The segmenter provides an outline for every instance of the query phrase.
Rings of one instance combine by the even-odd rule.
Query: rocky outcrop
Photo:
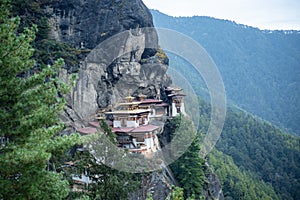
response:
[[[153,200],[165,200],[169,195],[171,191],[171,185],[174,184],[169,178],[164,169],[161,171],[157,171],[149,174],[143,177],[142,178],[142,188],[138,190],[135,192],[129,194],[129,199],[131,200],[135,200],[139,199],[143,200],[146,199],[148,194],[151,194]]]
[[[55,0],[44,8],[45,13],[48,17],[49,21],[51,38],[68,44],[89,54],[80,62],[80,67],[77,80],[74,88],[71,94],[67,98],[68,104],[61,118],[71,131],[86,126],[88,122],[94,118],[97,111],[114,105],[128,95],[137,95],[141,93],[146,95],[150,98],[154,98],[164,94],[159,90],[171,84],[171,79],[167,76],[166,72],[168,68],[168,59],[162,51],[158,47],[158,40],[156,32],[145,29],[145,27],[153,27],[152,16],[141,0]],[[163,170],[159,172],[154,172],[143,178],[143,188],[135,193],[131,193],[131,199],[145,199],[147,193],[153,193],[153,199],[165,199],[170,192],[170,184],[174,184]],[[212,196],[217,197],[211,199],[223,199],[218,197],[220,191],[217,186],[214,190],[214,175],[208,177],[210,183],[207,190],[207,197]],[[68,67],[60,73],[60,78],[67,82],[71,72]]]
[[[123,56],[115,60],[110,64],[103,62],[98,62],[103,59],[93,56],[93,50],[91,53],[82,64],[82,67],[78,75],[78,79],[69,102],[72,107],[81,118],[84,119],[94,114],[98,109],[105,108],[109,106],[114,106],[117,102],[121,102],[127,95],[136,95],[142,93],[150,97],[156,97],[160,92],[160,88],[169,84],[170,80],[166,74],[167,69],[167,65],[161,63],[159,59],[155,56],[148,59],[141,64],[141,55],[144,49],[136,49],[137,47],[133,46],[131,52],[135,51],[134,55],[135,59],[131,60],[131,55],[121,53]],[[127,40],[126,44],[133,44],[130,36],[125,40]],[[142,34],[138,40],[143,42],[144,35]],[[94,55],[98,55],[99,52],[97,48]]]
[[[150,12],[146,7],[141,0],[60,0],[58,1],[54,1],[49,5],[45,7],[46,13],[49,17],[51,36],[53,39],[71,44],[79,48],[85,47],[83,48],[93,49],[101,42],[115,34],[127,30],[145,27],[153,27],[152,16]]]
[[[206,200],[224,200],[224,194],[223,196],[222,186],[217,176],[216,175],[211,169],[208,163],[205,163],[205,170],[206,182],[202,192]]]
[[[70,97],[68,97],[68,108],[64,114],[63,119],[67,126],[77,128],[83,127],[88,120],[94,115],[97,110],[119,102],[130,93],[132,95],[142,93],[150,97],[156,97],[161,87],[168,86],[171,82],[167,75],[166,75],[168,60],[156,55],[158,44],[156,32],[149,33],[143,28],[148,27],[153,27],[152,17],[151,14],[141,0],[69,0],[67,1],[55,1],[45,7],[45,13],[49,16],[50,32],[50,37],[58,41],[64,42],[86,52],[90,52],[87,56],[81,63],[76,85]],[[127,30],[127,32],[123,34],[117,39],[116,43],[108,43],[105,47],[100,45],[110,40],[113,36]],[[66,79],[67,73],[62,73],[62,76]],[[112,58],[111,55],[117,55]],[[144,48],[150,46],[152,48]]]

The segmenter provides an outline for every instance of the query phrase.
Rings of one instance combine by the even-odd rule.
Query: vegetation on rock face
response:
[[[181,187],[183,188],[185,198],[192,197],[198,199],[203,197],[202,195],[202,191],[204,184],[205,177],[203,167],[204,169],[204,160],[200,157],[199,153],[200,149],[200,144],[199,142],[196,138],[188,149],[180,158],[170,165],[170,167],[172,170]]]
[[[169,196],[166,200],[183,200],[184,198],[183,189],[179,187],[172,186],[171,188],[171,192]]]
[[[49,38],[50,28],[48,22],[48,16],[43,12],[44,7],[52,3],[58,2],[55,0],[45,0],[41,1],[29,0],[17,0],[12,2],[12,15],[20,17],[21,21],[20,28],[19,26],[18,31],[22,31],[24,28],[32,26],[32,24],[36,24],[38,30],[36,33],[36,37],[32,44],[35,50],[33,56],[36,62],[37,66],[52,64],[54,63],[54,61],[60,58],[63,58],[65,63],[63,67],[67,69],[72,73],[77,72],[79,67],[79,62],[89,50],[87,49],[77,49],[72,46],[68,44],[57,41],[53,39]]]
[[[41,6],[56,0],[35,1],[31,0],[21,1],[14,1],[14,16],[21,14],[21,27],[19,18],[9,18],[8,5],[5,0],[1,0],[0,25],[0,34],[1,40],[0,53],[1,57],[0,62],[0,136],[6,143],[0,147],[0,199],[46,199],[79,198],[83,199],[94,198],[102,199],[127,198],[128,191],[132,191],[138,187],[139,177],[111,169],[99,163],[88,151],[76,152],[73,157],[64,154],[66,150],[79,141],[76,135],[68,137],[56,137],[58,132],[64,128],[59,122],[58,114],[62,111],[65,102],[63,96],[69,89],[56,77],[57,73],[63,64],[60,60],[55,63],[58,58],[63,57],[68,65],[69,72],[76,72],[78,61],[83,52],[66,44],[51,40],[47,37],[49,29],[46,18],[41,17]],[[223,184],[223,191],[226,199],[295,199],[299,196],[300,178],[299,164],[300,160],[299,138],[286,135],[268,123],[260,121],[244,113],[230,110],[220,140],[216,147],[218,151],[214,151],[208,158]],[[201,198],[205,181],[204,160],[199,157],[199,142],[196,138],[188,149],[171,167],[182,188],[175,188],[171,194],[171,199],[181,199],[189,197]],[[91,177],[93,182],[87,189],[77,193],[69,191],[69,185],[74,183],[70,175],[80,175],[85,172]],[[180,122],[179,118],[175,118],[172,122],[166,123],[167,134],[163,135],[163,146],[177,136],[175,131],[179,126]],[[210,107],[202,100],[200,106],[200,116],[201,133],[207,129]],[[196,132],[191,129],[191,124],[186,121],[180,127],[180,133],[195,137]],[[71,160],[75,163],[72,168],[61,168],[63,163]],[[32,23],[36,23],[39,29],[36,40],[34,38],[35,28],[24,28],[31,27]],[[163,61],[167,61],[163,52],[158,51],[156,55]],[[286,112],[285,118],[289,118],[293,112]],[[219,62],[228,59],[221,55]],[[295,96],[291,100],[296,102],[299,97]],[[30,43],[37,49],[34,53]],[[298,39],[291,36],[290,41]],[[185,142],[187,137],[177,143]],[[54,64],[51,68],[45,64]],[[275,36],[281,38],[281,33]],[[287,92],[294,86],[291,85]],[[36,60],[32,60],[32,55]]]
[[[1,0],[0,11],[0,35],[1,39],[0,52],[0,103],[0,138],[5,141],[0,148],[0,199],[61,199],[69,194],[69,185],[62,175],[54,170],[50,171],[48,167],[52,164],[52,160],[53,155],[64,153],[69,148],[77,142],[79,138],[76,134],[66,137],[61,137],[57,135],[63,128],[58,117],[64,108],[65,102],[63,95],[69,91],[69,87],[60,81],[57,77],[57,73],[63,64],[63,60],[59,60],[52,66],[46,66],[42,67],[38,70],[31,70],[35,63],[31,58],[33,54],[33,49],[30,44],[34,39],[34,35],[36,31],[36,27],[30,28],[24,28],[23,33],[18,33],[20,21],[19,17],[13,18],[9,18],[9,3],[5,0]]]
[[[155,55],[156,56],[158,57],[160,62],[167,65],[169,64],[169,59],[165,52],[160,48],[159,47]]]
[[[65,43],[64,43],[49,39],[44,39],[35,42],[36,51],[35,52],[34,57],[37,61],[37,63],[41,65],[46,64],[50,64],[52,63],[59,58],[63,58],[65,62],[65,66],[64,67],[69,71],[67,72],[73,73],[78,72],[79,68],[79,61],[80,59],[83,55],[83,50],[77,49],[76,49]]]
[[[71,200],[77,198],[81,198],[85,196],[91,199],[113,199],[111,200],[128,199],[129,192],[134,192],[139,188],[140,184],[140,175],[138,174],[128,173],[122,172],[100,163],[86,150],[82,152],[77,152],[73,158],[75,164],[70,168],[65,169],[67,173],[75,175],[78,177],[85,175],[89,177],[90,183],[83,186],[83,190],[79,191],[72,191],[67,199]],[[70,184],[73,185],[74,181],[70,180]]]
[[[200,149],[200,145],[199,141],[196,136],[196,132],[193,127],[192,122],[182,115],[180,115],[166,122],[164,130],[165,130],[162,136],[165,140],[168,143],[172,141],[172,143],[176,143],[179,148],[176,148],[179,152],[183,150],[178,146],[183,146],[188,144],[188,142],[192,140],[192,143],[180,157],[170,165],[171,170],[173,171],[174,175],[180,186],[183,190],[185,198],[194,198],[198,199],[203,197],[202,195],[202,191],[204,184],[205,177],[204,172],[204,160],[201,158],[199,153]],[[184,138],[178,137],[180,134]],[[164,141],[162,137],[160,141]],[[167,144],[162,144],[163,146]]]

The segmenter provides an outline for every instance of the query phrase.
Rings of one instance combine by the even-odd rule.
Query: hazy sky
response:
[[[238,23],[253,26],[262,29],[295,29],[300,30],[300,0],[143,0],[147,7],[152,9],[156,9],[166,14],[174,16],[192,16],[194,15],[215,17],[215,18],[232,20]]]

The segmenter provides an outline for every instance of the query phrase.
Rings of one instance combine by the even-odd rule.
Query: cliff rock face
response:
[[[222,186],[217,176],[216,175],[211,169],[208,163],[206,163],[205,166],[205,172],[207,181],[202,192],[206,200],[224,200],[224,194],[223,196]]]
[[[69,127],[79,128],[85,125],[95,113],[98,110],[121,101],[126,96],[142,93],[150,97],[156,97],[161,87],[168,86],[171,82],[166,74],[168,61],[157,56],[158,40],[155,32],[148,33],[143,27],[153,27],[152,16],[141,0],[69,0],[53,3],[45,8],[45,11],[49,17],[51,38],[90,52],[86,59],[81,63],[81,67],[78,74],[78,79],[74,90],[68,100],[69,105],[63,119]],[[106,49],[98,47],[104,42],[110,40],[110,37],[127,30],[115,43],[105,45]],[[117,55],[112,59],[108,59],[109,54]],[[68,75],[65,71],[62,75],[66,79]],[[152,48],[145,48],[150,42]]]
[[[45,8],[49,17],[50,15],[51,31],[51,35],[53,39],[71,44],[79,48],[84,47],[90,49],[95,48],[99,43],[117,33],[127,30],[143,27],[153,27],[152,16],[150,12],[146,7],[141,0],[59,0]]]
[[[221,184],[216,174],[212,173],[210,175],[209,173],[208,179],[209,183],[208,184],[209,186],[207,190],[203,191],[204,194],[207,200],[211,199],[214,200],[224,200],[224,197]]]
[[[141,0],[58,0],[44,7],[45,13],[48,17],[50,26],[50,37],[58,41],[64,42],[88,53],[84,60],[81,61],[77,79],[75,87],[72,92],[67,98],[68,104],[62,119],[68,127],[72,130],[86,126],[88,122],[94,118],[96,111],[104,108],[109,109],[109,106],[113,106],[118,102],[122,101],[125,96],[132,95],[144,94],[151,98],[158,97],[161,93],[161,88],[171,85],[171,79],[167,76],[166,72],[168,68],[168,59],[163,52],[158,50],[158,39],[155,32],[148,32],[144,27],[153,27],[152,17],[151,14]],[[143,188],[135,193],[130,194],[130,199],[145,199],[148,193],[153,193],[153,199],[164,199],[170,194],[170,184],[173,184],[163,172],[155,172],[143,179]],[[72,70],[66,69],[61,72],[60,77],[66,82]],[[120,33],[124,33],[115,40],[109,40]],[[211,186],[209,191],[213,192]]]
[[[67,1],[61,1],[50,5],[45,9],[49,18],[51,33],[51,37],[56,40],[67,43],[79,49],[90,51],[89,53],[81,63],[75,87],[70,96],[67,97],[68,105],[62,119],[70,129],[79,128],[85,126],[87,122],[93,119],[97,110],[113,105],[123,100],[123,98],[129,95],[137,95],[142,93],[151,98],[159,96],[161,87],[168,86],[171,82],[170,78],[165,74],[168,68],[168,59],[157,55],[158,43],[156,32],[147,32],[143,27],[153,27],[152,16],[141,0],[69,0]],[[131,199],[145,199],[148,192],[155,193],[154,199],[165,199],[168,195],[170,191],[170,183],[161,172],[155,172],[143,179],[143,188],[134,193],[130,194]],[[60,75],[63,80],[67,81],[70,70],[63,70]],[[112,37],[121,32],[123,33],[114,40]]]
[[[165,200],[169,195],[171,191],[171,184],[174,184],[167,174],[166,173],[164,169],[160,171],[153,172],[145,177],[142,178],[142,183],[143,187],[135,192],[129,194],[129,199],[131,200],[135,200],[139,199],[143,200],[146,199],[148,194],[151,194],[153,200]]]

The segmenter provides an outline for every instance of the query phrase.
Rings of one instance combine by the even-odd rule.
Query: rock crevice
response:
[[[85,127],[90,120],[94,118],[97,111],[112,106],[121,101],[128,95],[136,96],[139,94],[143,94],[150,98],[159,98],[162,93],[160,89],[171,85],[171,78],[166,74],[168,67],[168,57],[162,57],[161,51],[158,46],[158,38],[156,32],[144,28],[149,27],[153,27],[153,23],[151,14],[141,0],[68,0],[66,1],[55,1],[44,8],[45,14],[49,20],[51,38],[61,42],[66,43],[78,49],[91,51],[81,62],[77,80],[74,88],[71,93],[67,98],[68,105],[64,113],[61,118],[65,123],[68,128],[72,130]],[[153,195],[154,199],[163,199],[169,194],[170,190],[169,181],[162,180],[160,172],[155,172],[144,181],[149,185],[145,185],[144,190],[131,195],[136,199],[144,199],[139,192],[145,195],[144,191],[159,191],[159,195]],[[60,76],[62,80],[67,81],[70,75],[68,72],[73,70],[66,69],[61,72]]]

